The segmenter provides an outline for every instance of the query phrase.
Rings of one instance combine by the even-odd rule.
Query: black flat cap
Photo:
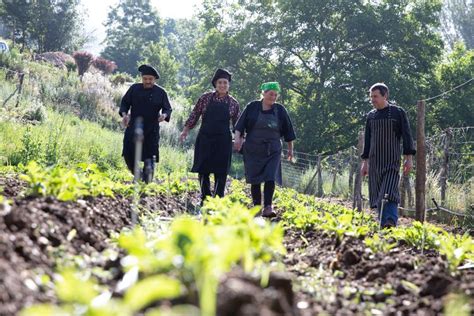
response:
[[[141,72],[141,75],[151,75],[158,79],[160,78],[160,76],[158,72],[155,68],[150,65],[144,64],[145,65],[141,65],[138,69],[139,72]]]
[[[215,73],[211,81],[213,86],[216,87],[215,82],[219,79],[227,79],[230,83],[231,81],[232,75],[228,70],[220,68],[218,68]]]

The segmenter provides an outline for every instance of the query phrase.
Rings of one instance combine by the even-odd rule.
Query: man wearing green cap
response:
[[[264,207],[261,213],[262,217],[272,217],[276,215],[272,207],[272,201],[275,188],[275,183],[282,184],[281,165],[281,156],[282,148],[281,137],[288,143],[288,159],[291,160],[293,156],[293,142],[296,138],[292,123],[286,110],[283,105],[276,103],[280,90],[280,86],[278,82],[268,82],[261,85],[262,99],[248,104],[237,122],[235,129],[235,138],[234,149],[243,152],[246,181],[251,184],[251,191],[253,202],[255,206],[260,206],[262,201],[261,183],[264,183]]]

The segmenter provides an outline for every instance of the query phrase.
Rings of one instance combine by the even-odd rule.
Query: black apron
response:
[[[146,125],[144,123],[144,137],[142,153],[142,161],[144,161],[155,156],[158,163],[159,159],[159,123],[154,124],[150,124]],[[131,121],[125,132],[123,143],[123,150],[122,155],[131,159],[135,157],[134,129],[135,122]]]
[[[382,200],[386,193],[388,196],[387,200],[400,203],[399,188],[401,149],[401,143],[395,132],[395,123],[391,117],[391,108],[389,104],[388,115],[388,119],[371,120],[369,124],[371,133],[369,157],[369,195],[370,207],[375,208],[381,206]]]
[[[267,113],[260,111],[256,122],[253,128],[246,138],[243,148],[244,162],[246,182],[252,184],[259,184],[268,181],[275,181],[279,184],[282,185],[281,166],[281,155],[282,149],[281,138],[278,114],[278,110],[274,108],[273,112]]]
[[[208,174],[212,173],[221,174],[228,174],[230,168],[232,155],[232,137],[230,129],[230,111],[228,102],[220,102],[212,98],[206,109],[202,119],[202,123],[195,143],[194,162],[191,171],[203,174]]]

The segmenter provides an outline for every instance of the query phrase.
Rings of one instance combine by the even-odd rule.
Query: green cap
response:
[[[278,82],[266,82],[261,85],[261,90],[263,91],[267,91],[271,90],[275,91],[280,92],[281,90],[280,86]]]

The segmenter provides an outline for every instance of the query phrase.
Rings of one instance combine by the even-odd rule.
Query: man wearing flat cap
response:
[[[134,169],[135,144],[134,143],[134,129],[136,121],[140,116],[143,120],[143,131],[144,135],[142,157],[142,161],[149,161],[154,158],[153,164],[159,161],[159,123],[165,121],[169,122],[172,110],[167,93],[163,88],[154,83],[160,77],[158,71],[153,67],[149,65],[141,65],[138,69],[142,77],[142,83],[136,83],[131,86],[123,97],[121,103],[119,112],[122,118],[122,125],[126,127],[123,144],[123,150],[122,154],[129,170],[133,173]]]
[[[229,90],[232,79],[232,74],[226,69],[218,68],[214,74],[211,81],[215,91],[204,93],[199,99],[185,124],[184,129],[180,137],[181,141],[185,140],[190,130],[196,126],[202,116],[202,121],[198,135],[196,139],[195,146],[193,167],[191,171],[198,173],[201,187],[201,206],[208,196],[218,196],[223,197],[225,193],[226,180],[230,169],[232,153],[232,136],[231,129],[238,119],[240,108],[239,104],[236,99],[229,94]],[[214,189],[211,191],[210,180],[210,173],[214,174]]]

